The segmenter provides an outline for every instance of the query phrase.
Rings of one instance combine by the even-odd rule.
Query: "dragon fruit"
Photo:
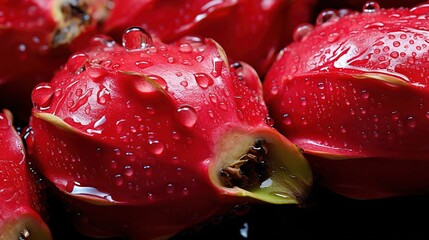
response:
[[[106,36],[97,36],[93,38],[87,51],[75,53],[50,82],[40,84],[33,89],[32,98],[34,106],[31,122],[33,132],[31,152],[39,169],[68,205],[76,228],[84,234],[95,237],[125,236],[131,239],[167,238],[185,228],[228,210],[234,205],[250,202],[281,204],[299,204],[306,198],[312,183],[311,171],[299,148],[270,126],[271,120],[262,97],[262,86],[256,72],[249,65],[239,62],[229,65],[225,52],[215,40],[189,37],[168,45],[150,37],[142,28],[132,27],[125,31],[121,46]]]
[[[295,41],[284,49],[268,73],[264,83],[264,91],[267,105],[279,131],[304,150],[318,182],[336,192],[349,197],[360,199],[370,199],[429,192],[429,154],[429,109],[428,80],[429,56],[428,52],[429,36],[429,5],[425,4],[414,8],[380,9],[378,5],[367,6],[362,13],[333,11],[331,17],[320,17],[316,27],[308,24],[298,27],[295,33]]]
[[[12,110],[17,120],[26,123],[31,112],[31,91],[37,83],[48,81],[52,78],[53,72],[66,62],[69,54],[83,47],[82,42],[96,31],[97,22],[101,20],[106,14],[105,0],[88,1],[82,0],[75,1],[69,0],[14,0],[14,1],[0,1],[0,52],[0,92],[0,106]]]
[[[15,130],[12,124],[12,116],[9,111],[5,110],[0,114],[0,149],[1,153],[0,168],[0,175],[2,179],[0,183],[0,240],[19,239],[50,240],[51,237],[49,229],[39,214],[43,208],[39,196],[39,190],[35,176],[28,166],[29,162],[27,160],[23,144],[20,137]]]
[[[153,35],[166,42],[176,41],[187,35],[212,38],[219,42],[232,59],[244,61],[254,67],[260,74],[264,74],[274,59],[275,55],[284,45],[292,40],[291,33],[295,26],[301,23],[309,21],[312,15],[312,10],[316,0],[302,0],[298,1],[284,0],[265,1],[257,0],[220,1],[204,0],[180,1],[134,1],[114,1],[114,6],[109,17],[103,25],[104,32],[118,40],[121,38],[123,32],[127,27],[136,25],[145,29]]]

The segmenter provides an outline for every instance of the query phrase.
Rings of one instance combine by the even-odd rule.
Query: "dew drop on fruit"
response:
[[[231,68],[232,68],[239,79],[239,80],[243,80],[244,70],[242,64],[240,62],[236,62],[232,64],[231,63]]]
[[[194,76],[198,85],[202,88],[205,89],[212,85],[213,85],[214,82],[212,78],[206,74],[202,73],[195,73]]]
[[[136,66],[140,68],[140,69],[144,69],[153,65],[153,63],[152,62],[141,60],[143,61],[137,61],[135,62]]]
[[[316,25],[320,25],[324,23],[328,22],[333,19],[337,17],[339,17],[338,16],[335,10],[329,9],[328,9],[319,13],[316,20]]]
[[[107,72],[104,68],[100,67],[93,67],[95,66],[91,67],[87,70],[88,75],[89,75],[90,78],[96,81],[99,80],[103,78]]]
[[[137,50],[144,49],[150,45],[152,44],[152,39],[149,33],[148,33],[143,29],[139,27],[131,27],[126,30],[125,31],[122,37],[122,46],[128,50]]]
[[[102,104],[100,105],[105,105],[111,99],[110,92],[106,87],[102,86],[100,86],[100,88],[97,94],[97,103]]]
[[[171,194],[174,193],[174,185],[170,183],[171,184],[167,184],[167,190],[166,188],[167,193]]]
[[[373,1],[369,1],[365,3],[363,7],[363,12],[368,13],[376,12],[380,10],[380,6],[377,2]]]
[[[148,139],[148,147],[150,152],[156,155],[161,155],[163,153],[164,149],[164,144],[161,142],[157,140],[150,139],[149,141]]]
[[[313,25],[306,23],[305,23],[296,27],[294,31],[293,36],[294,41],[300,41],[304,39],[306,37],[313,31],[314,27]]]
[[[88,56],[84,53],[75,53],[77,54],[73,54],[68,60],[66,64],[66,67],[69,72],[73,74],[82,72],[84,70],[86,61],[88,60]]]
[[[151,176],[152,174],[152,167],[150,165],[146,165],[144,166],[143,167],[143,171],[146,177],[147,176]]]
[[[133,176],[134,172],[133,168],[131,166],[127,165],[126,167],[125,165],[125,168],[124,172],[125,176],[129,177]]]
[[[191,53],[193,50],[192,46],[188,43],[183,43],[181,44],[180,44],[179,48],[179,52],[184,53]]]
[[[417,126],[417,122],[415,118],[413,116],[409,116],[407,119],[407,126],[412,129],[413,129]]]
[[[197,121],[197,115],[195,109],[189,106],[182,106],[177,110],[176,115],[176,117],[179,123],[186,127],[190,128],[194,127]]]
[[[34,89],[32,93],[32,99],[34,107],[39,110],[45,110],[49,109],[53,99],[54,93],[54,89],[47,83],[42,83],[37,86]]]
[[[211,72],[211,75],[216,78],[220,76],[221,74],[223,62],[222,59],[218,58],[214,58],[213,61],[213,68]]]
[[[124,182],[124,180],[121,174],[116,174],[115,177],[114,181],[116,186],[122,186]]]
[[[290,114],[284,114],[283,117],[282,122],[286,125],[290,125],[292,124],[292,120],[290,116],[288,115]]]

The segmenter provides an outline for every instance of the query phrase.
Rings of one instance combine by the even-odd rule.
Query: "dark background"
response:
[[[243,206],[239,209],[234,209],[223,216],[219,216],[199,225],[183,231],[170,240],[207,239],[229,239],[233,240],[250,239],[289,239],[294,240],[349,239],[353,240],[378,239],[400,240],[429,239],[429,195],[399,197],[376,200],[354,200],[340,196],[316,185],[309,199],[303,206],[289,205],[255,205]],[[50,221],[55,239],[76,240],[88,240],[92,239],[80,235],[73,231],[71,224],[61,217],[65,215],[61,207],[56,203],[52,203]],[[246,223],[248,227],[248,239],[239,233],[244,227]]]

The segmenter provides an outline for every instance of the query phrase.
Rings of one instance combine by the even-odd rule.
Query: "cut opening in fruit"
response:
[[[220,170],[220,176],[223,184],[227,187],[232,187],[236,186],[240,188],[246,189],[252,189],[259,186],[266,180],[270,177],[270,171],[269,160],[267,159],[268,151],[264,139],[257,139],[253,145],[249,148],[248,152],[242,155],[239,159],[233,160],[231,164]]]
[[[0,240],[48,240],[53,239],[47,226],[38,216],[36,217],[32,214],[36,213],[28,213],[21,216],[14,220],[6,221],[0,228]]]
[[[83,28],[91,23],[91,17],[88,8],[88,4],[83,0],[62,0],[64,1],[59,1],[58,5],[55,9],[54,15],[58,23],[58,27],[53,36],[52,43],[53,47],[69,43],[75,38],[79,35]]]
[[[310,190],[312,183],[312,174],[309,166],[300,149],[272,128],[268,127],[249,132],[240,131],[228,134],[228,136],[224,137],[218,145],[216,151],[217,155],[215,160],[209,168],[209,175],[213,184],[226,194],[232,197],[244,197],[274,204],[301,203],[307,196]]]

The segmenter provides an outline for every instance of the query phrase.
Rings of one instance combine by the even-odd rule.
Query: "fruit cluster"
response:
[[[0,239],[64,239],[63,225],[73,224],[73,231],[92,238],[167,239],[186,229],[247,204],[291,204],[303,207],[312,190],[313,181],[340,195],[355,199],[374,199],[429,193],[429,93],[429,4],[419,0],[406,3],[394,1],[275,0],[271,1],[257,0],[122,1],[112,0],[0,0],[0,106],[3,110],[0,114]]]

